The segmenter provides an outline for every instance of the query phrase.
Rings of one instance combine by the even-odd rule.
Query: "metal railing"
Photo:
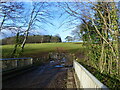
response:
[[[76,61],[74,59],[73,64],[73,65],[75,72],[76,75],[78,80],[79,80],[80,84],[79,82],[80,85],[77,85],[81,87],[79,88],[85,88],[83,89],[88,88],[94,88],[98,89],[96,88],[103,89],[109,89],[96,78],[87,70],[80,64]]]
[[[22,67],[30,65],[32,65],[33,61],[33,59],[31,58],[7,58],[5,59],[0,59],[0,62],[2,62],[2,71],[10,70],[16,68]]]

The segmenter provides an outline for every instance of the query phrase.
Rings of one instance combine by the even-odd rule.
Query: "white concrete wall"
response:
[[[80,82],[80,86],[83,86],[80,88],[95,88],[98,89],[96,88],[109,89],[104,85],[97,79],[87,70],[81,65],[76,61],[73,61],[73,66],[75,70],[75,72]]]

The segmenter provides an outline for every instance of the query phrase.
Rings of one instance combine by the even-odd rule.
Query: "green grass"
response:
[[[52,52],[61,51],[75,53],[77,51],[82,51],[80,50],[84,51],[83,50],[82,44],[77,43],[79,44],[73,43],[43,43],[41,44],[26,44],[25,46],[24,53],[24,57],[32,57],[37,56],[35,57],[39,56],[44,53]],[[9,58],[14,47],[14,45],[2,45],[2,57],[5,58]]]

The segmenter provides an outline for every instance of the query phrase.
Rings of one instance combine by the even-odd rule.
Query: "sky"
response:
[[[59,34],[63,42],[64,40],[65,42],[65,37],[70,36],[71,36],[71,31],[75,29],[76,28],[72,28],[76,26],[74,25],[68,25],[71,23],[67,23],[69,22],[67,21],[74,20],[74,17],[72,17],[62,9],[61,8],[57,6],[57,2],[52,2],[50,3],[51,7],[50,5],[49,9],[51,13],[50,13],[53,17],[54,18],[50,20],[48,19],[47,19],[49,22],[53,24],[54,25],[48,24],[42,24],[42,26],[43,26],[45,30],[37,30],[41,32],[39,33],[50,35],[54,35],[52,36]],[[79,23],[76,21],[73,22],[80,24],[80,21]]]
[[[50,14],[54,17],[51,19],[47,19],[47,18],[45,19],[49,21],[49,22],[53,24],[54,25],[49,24],[41,23],[38,24],[42,26],[42,28],[34,30],[33,33],[36,34],[40,34],[45,35],[43,34],[48,35],[53,35],[53,36],[57,34],[59,34],[63,42],[64,40],[65,42],[65,37],[70,36],[71,36],[71,31],[75,29],[75,25],[73,24],[67,23],[70,21],[72,21],[72,23],[80,24],[80,21],[76,20],[75,19],[75,18],[71,16],[67,13],[62,10],[64,9],[61,9],[61,8],[57,6],[57,2],[50,2],[50,5],[52,6],[48,7],[48,11],[50,11]],[[25,9],[26,7],[25,12],[29,13],[29,11],[32,7],[31,5],[33,4],[30,2],[24,2],[25,6],[24,5]],[[13,34],[10,32],[6,30],[4,30],[5,35],[4,33],[4,35],[0,35],[0,38],[9,37],[16,35],[14,34]],[[46,30],[41,29],[43,28]]]
[[[70,21],[72,19],[74,19],[74,17],[72,17],[68,14],[66,12],[65,14],[63,10],[57,7],[54,6],[50,8],[54,11],[53,15],[54,13],[54,19],[49,21],[53,23],[53,27],[52,25],[48,26],[46,26],[47,33],[50,35],[54,35],[59,34],[61,37],[63,42],[64,40],[65,42],[65,37],[70,36],[71,36],[71,31],[74,30],[75,25],[70,25],[72,26],[68,25],[71,24],[67,22]],[[74,22],[77,23],[77,21]]]
[[[53,17],[52,19],[46,18],[46,20],[53,24],[54,25],[52,25],[48,23],[49,24],[41,23],[37,23],[38,25],[42,27],[43,28],[37,28],[31,31],[33,32],[30,33],[34,34],[51,35],[55,36],[53,35],[59,34],[63,42],[64,40],[65,42],[65,37],[69,36],[73,36],[71,35],[71,31],[75,29],[77,25],[80,25],[81,23],[80,19],[77,19],[76,21],[75,17],[72,16],[66,12],[60,7],[58,7],[58,6],[58,2],[49,2],[49,4],[50,6],[46,8],[50,13],[51,17],[52,15]],[[30,11],[32,8],[32,2],[26,2],[28,1],[24,2],[24,6],[25,8],[24,13],[25,11],[24,16],[29,17],[30,17],[29,15]],[[4,32],[4,34],[0,34],[0,39],[2,38],[14,36],[16,34],[14,34],[7,30],[2,31]],[[74,3],[77,3],[75,2],[69,2],[70,5],[71,3],[71,7],[74,11]],[[81,9],[85,8],[81,5],[79,5],[79,10],[83,10]],[[59,3],[59,4],[63,4],[65,2],[63,2]],[[90,10],[88,7],[88,11]],[[93,15],[92,12],[91,15]],[[1,17],[0,20],[1,22]]]
[[[32,30],[32,34],[48,35],[54,35],[52,36],[59,34],[63,42],[64,40],[65,42],[65,37],[69,36],[73,36],[71,35],[71,31],[75,29],[76,27],[76,25],[80,25],[81,23],[80,19],[75,20],[75,17],[71,16],[67,13],[64,12],[62,8],[57,6],[58,2],[49,2],[50,6],[51,7],[46,8],[48,9],[48,12],[49,10],[52,17],[53,15],[53,19],[46,18],[46,20],[53,24],[54,25],[42,23],[39,23],[37,24],[42,26],[42,28],[39,28],[38,30],[38,28],[34,30]],[[32,10],[32,2],[24,2],[25,5],[23,6],[26,8],[24,12],[25,12],[25,16],[28,16],[29,18],[29,13],[31,8]],[[7,37],[10,37],[15,35],[15,32],[14,34],[7,30],[2,31],[5,33],[3,34],[2,35],[0,31],[0,39]],[[78,7],[81,9],[83,9],[83,7],[81,6]],[[65,2],[61,2],[60,4],[61,4]],[[76,2],[72,2],[73,4]],[[1,22],[1,17],[0,20]],[[74,9],[73,7],[72,9]]]

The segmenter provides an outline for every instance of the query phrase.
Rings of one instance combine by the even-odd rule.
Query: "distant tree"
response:
[[[57,34],[53,37],[56,37],[57,41],[58,42],[62,42],[61,38],[59,34]]]
[[[81,40],[81,35],[79,26],[77,26],[76,29],[71,32],[72,36],[73,34],[74,40],[79,40],[77,41]]]
[[[12,58],[14,55],[14,57],[18,57],[22,55],[24,50],[25,44],[31,31],[31,30],[35,30],[37,27],[37,29],[39,28],[43,28],[38,24],[43,23],[47,24],[45,23],[49,24],[48,23],[52,25],[53,24],[49,22],[46,18],[46,17],[50,17],[48,18],[51,19],[51,17],[47,7],[49,6],[49,4],[44,2],[32,2],[30,10],[27,14],[27,15],[22,16],[25,18],[23,19],[22,20],[20,16],[21,21],[23,21],[24,27],[22,28],[23,30],[22,35],[23,33],[24,37],[21,43],[21,45],[15,44],[18,45],[13,48],[16,48],[16,49],[14,49],[12,55],[11,54]],[[19,38],[20,40],[19,36],[21,33],[22,32],[18,32],[16,36],[16,43],[20,43],[17,41],[20,41]],[[23,10],[24,12],[20,14],[23,15],[21,14],[26,13],[25,11],[27,10]],[[17,56],[14,54],[17,53],[18,53]],[[17,52],[17,50],[18,48],[19,52]],[[19,48],[16,47],[19,46]]]
[[[68,42],[73,40],[74,39],[70,36],[68,36],[64,39],[67,41],[68,41]]]
[[[33,36],[28,36],[28,40],[27,38],[26,43],[41,43],[41,39],[42,41],[42,43],[47,43],[54,42],[58,43],[56,42],[61,42],[61,38],[56,36],[48,35],[31,35]],[[16,41],[16,36],[12,37],[10,37],[8,38],[2,39],[2,45],[10,44],[14,44]],[[19,37],[21,41],[20,40],[18,44],[21,44],[19,43],[23,42],[24,37],[25,36],[21,35]]]
[[[61,37],[58,37],[58,42],[62,42],[62,41]]]
[[[41,43],[43,43],[44,38],[43,34],[41,38]]]
[[[51,41],[49,42],[55,42],[53,43],[61,42],[61,38],[56,36],[52,37],[51,36]]]

